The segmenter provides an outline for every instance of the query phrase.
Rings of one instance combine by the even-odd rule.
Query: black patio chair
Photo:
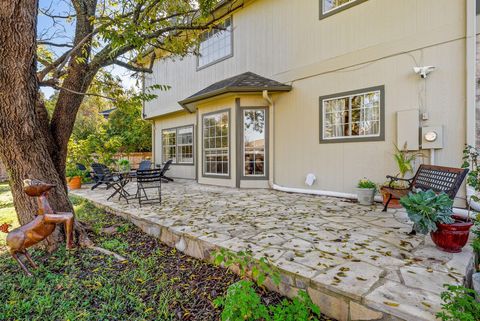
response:
[[[152,164],[150,160],[142,160],[139,165],[138,171],[139,170],[147,170],[151,169],[151,164]]]
[[[170,168],[170,167],[173,162],[173,160],[168,160],[161,169],[160,172],[161,177],[164,182],[168,183],[169,181],[171,182],[175,181],[172,178],[165,176],[166,172],[171,169]]]
[[[103,184],[107,185],[107,188],[109,183],[113,181],[117,181],[120,177],[121,176],[117,174],[113,174],[109,168],[106,165],[98,163],[92,163],[91,166],[93,173],[93,178],[95,182],[95,183],[91,188],[91,190],[93,190],[99,186]]]
[[[150,160],[142,160],[139,165],[138,171],[139,170],[147,170],[151,169],[151,164],[152,164]],[[130,175],[132,178],[136,178],[137,177],[137,173],[138,172],[134,171],[130,173]]]
[[[137,180],[137,192],[136,196],[138,199],[140,207],[144,204],[153,204],[157,202],[161,205],[161,181],[162,183],[161,170],[159,169],[151,169],[147,170],[137,170],[136,174]],[[158,194],[157,197],[153,197],[147,194],[147,190],[151,190],[152,189],[157,189]]]
[[[130,195],[124,188],[129,181],[129,178],[122,175],[116,174],[111,172],[109,168],[103,164],[93,163],[91,166],[95,174],[96,180],[95,184],[91,188],[92,191],[99,186],[105,184],[107,190],[113,187],[114,191],[107,199],[108,200],[118,194],[119,196],[119,201],[123,197],[128,203]]]

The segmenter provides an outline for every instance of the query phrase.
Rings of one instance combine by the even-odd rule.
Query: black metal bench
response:
[[[432,190],[437,193],[445,192],[451,199],[454,199],[464,180],[468,172],[468,169],[446,167],[431,165],[420,165],[420,166],[414,177],[410,179],[404,179],[391,176],[386,177],[391,180],[388,185],[382,187],[381,191],[390,194],[389,198],[386,203],[383,211],[387,211],[388,205],[392,199],[399,199],[412,191],[419,190]],[[398,181],[403,181],[408,183],[408,187],[402,189],[393,187],[392,184]]]

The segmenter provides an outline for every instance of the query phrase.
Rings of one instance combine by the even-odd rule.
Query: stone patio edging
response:
[[[375,308],[375,302],[371,302],[365,299],[366,295],[383,284],[377,280],[378,285],[371,287],[369,291],[362,297],[353,295],[347,292],[339,293],[328,288],[323,284],[312,279],[316,275],[305,275],[300,272],[296,273],[277,266],[281,275],[281,283],[277,286],[272,281],[267,279],[265,286],[270,290],[274,291],[291,298],[297,295],[299,290],[304,290],[308,292],[313,302],[321,309],[322,313],[339,321],[363,321],[373,320],[386,321],[409,320],[413,315],[395,316],[392,312],[398,315],[398,312],[392,311],[381,312]],[[87,200],[108,213],[120,216],[130,221],[138,227],[144,232],[159,239],[168,246],[176,249],[185,254],[195,258],[207,261],[212,262],[212,258],[211,253],[221,247],[206,240],[182,231],[177,231],[172,227],[163,226],[152,221],[134,216],[130,213],[117,209],[87,198]],[[85,198],[84,196],[76,195],[76,197]],[[230,269],[236,273],[235,268]],[[385,308],[381,306],[377,308]]]

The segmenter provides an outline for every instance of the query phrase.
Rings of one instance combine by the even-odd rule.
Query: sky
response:
[[[55,27],[51,18],[39,13],[38,17],[37,34],[37,38],[41,38],[44,39],[53,37],[50,41],[58,43],[64,43],[67,38],[71,39],[75,29],[74,20],[70,23],[65,22],[65,20],[58,20],[58,23]],[[68,0],[39,0],[39,6],[42,11],[50,10],[59,15],[68,15],[68,13],[73,11],[71,8],[71,2]],[[136,80],[129,75],[132,73],[121,67],[113,66],[107,69],[115,75],[120,77],[125,88],[131,88],[135,86]],[[55,91],[49,87],[41,87],[41,91],[45,94],[46,98],[50,97]],[[53,51],[57,56],[61,55],[67,48],[50,47],[49,49]]]

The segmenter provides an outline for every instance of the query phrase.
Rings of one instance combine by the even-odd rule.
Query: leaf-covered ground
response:
[[[0,320],[218,320],[221,311],[215,308],[211,301],[218,296],[225,294],[228,286],[238,280],[237,276],[226,270],[183,255],[162,244],[156,239],[145,234],[132,224],[115,216],[107,214],[86,201],[73,198],[77,216],[91,227],[90,237],[97,245],[115,252],[125,257],[127,261],[119,262],[110,256],[104,255],[89,249],[77,249],[67,253],[63,247],[50,256],[38,250],[32,251],[34,259],[40,266],[32,278],[25,277],[5,250],[4,244],[0,243],[0,269],[1,273],[0,292]],[[0,224],[6,222],[16,224],[15,217],[8,190],[8,186],[0,185],[0,195],[1,209]],[[274,293],[261,291],[262,299],[266,304],[277,303],[282,297]],[[4,233],[0,241],[4,243]]]

